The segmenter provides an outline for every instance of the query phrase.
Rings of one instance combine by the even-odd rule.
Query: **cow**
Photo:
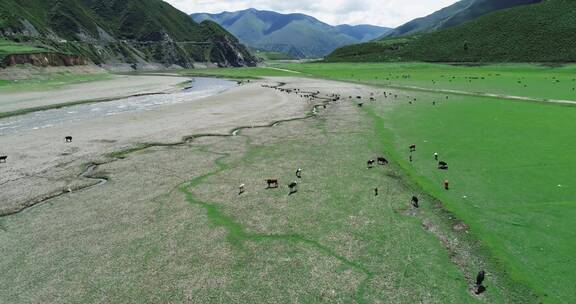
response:
[[[378,164],[381,165],[387,165],[389,162],[386,158],[382,157],[378,157],[377,160]]]
[[[71,143],[73,139],[73,137],[71,136],[66,136],[65,138],[65,142],[67,143]]]
[[[476,295],[479,295],[485,292],[486,291],[486,287],[482,285],[478,285],[480,286],[477,286],[477,288],[475,292]]]
[[[374,102],[376,100],[374,99],[376,98],[372,97],[371,96],[370,101]]]
[[[302,179],[302,169],[300,168],[298,168],[296,172],[296,177],[300,179],[301,177]]]
[[[375,163],[375,160],[370,160],[367,162],[367,166],[370,170],[371,167],[372,169]]]
[[[415,152],[416,150],[416,145],[414,144],[412,145],[410,145],[409,148],[410,152]]]
[[[447,162],[443,161],[439,161],[438,164],[438,169],[443,170],[448,170],[448,166]]]
[[[449,190],[449,182],[450,181],[446,180],[444,182],[444,188],[445,190]]]
[[[374,188],[374,192],[375,196],[378,196],[379,194],[378,188]]]
[[[415,196],[413,196],[411,200],[411,203],[414,208],[419,208],[419,199]]]
[[[486,271],[482,270],[477,274],[476,281],[476,285],[478,286],[482,285],[485,279],[485,272]]]
[[[239,195],[243,194],[245,191],[245,184],[241,184],[239,187]]]
[[[279,183],[277,179],[270,179],[266,180],[267,184],[267,188],[269,189],[273,188],[277,188],[279,187]]]
[[[358,103],[358,107],[362,107],[363,105],[363,103]]]
[[[438,152],[434,153],[434,157],[435,161],[438,161],[438,153],[436,153]]]
[[[298,188],[298,183],[295,181],[289,184],[290,193],[289,193],[290,195],[296,193],[298,191],[297,186]]]
[[[8,156],[0,156],[0,163],[6,163],[7,161]]]

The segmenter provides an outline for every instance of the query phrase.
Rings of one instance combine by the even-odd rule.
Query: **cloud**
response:
[[[302,13],[310,15],[330,24],[368,24],[395,27],[415,18],[424,16],[456,2],[458,0],[317,0],[313,1],[307,0],[202,0],[165,0],[186,13],[219,13],[225,11],[233,11],[254,8],[262,10],[270,10],[285,13]]]

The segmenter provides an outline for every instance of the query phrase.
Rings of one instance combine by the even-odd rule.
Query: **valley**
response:
[[[550,304],[571,303],[576,294],[572,257],[576,209],[576,143],[573,139],[576,101],[573,1],[561,0],[425,0],[312,2],[147,0],[1,0],[0,5],[0,273],[0,303],[487,303]]]

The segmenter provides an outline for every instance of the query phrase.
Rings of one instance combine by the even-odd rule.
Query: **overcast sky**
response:
[[[413,19],[427,15],[453,3],[458,0],[165,0],[186,13],[198,13],[202,12],[213,13],[219,13],[225,11],[233,11],[251,8],[276,11],[283,13],[303,13],[316,17],[322,21],[333,25],[342,24],[370,24],[384,26],[395,27]]]

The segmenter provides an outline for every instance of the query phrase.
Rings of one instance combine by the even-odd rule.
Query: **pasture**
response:
[[[576,100],[576,66],[572,65],[561,67],[538,66],[525,64],[507,64],[478,66],[446,65],[422,63],[400,63],[378,64],[357,63],[351,64],[346,63],[330,64],[314,63],[316,64],[288,64],[274,65],[281,68],[302,72],[300,73],[331,79],[366,83],[379,86],[408,87],[417,87],[432,91],[437,90],[453,90],[465,92],[470,94],[489,93],[502,95],[521,96],[541,99]]]
[[[128,151],[119,160],[100,165],[94,175],[108,177],[108,182],[98,187],[60,197],[16,215],[1,218],[3,252],[0,296],[10,302],[23,302],[43,299],[52,302],[73,298],[81,302],[122,302],[128,299],[139,302],[260,303],[383,303],[454,303],[509,302],[515,299],[530,299],[529,294],[518,292],[506,277],[500,276],[471,252],[465,233],[452,231],[451,223],[434,210],[436,202],[405,181],[394,166],[381,166],[367,170],[366,161],[382,153],[377,132],[355,105],[346,101],[323,107],[316,117],[282,122],[272,127],[245,129],[236,136],[200,138],[192,142],[166,146],[154,145]],[[490,292],[478,297],[472,294],[471,281],[477,270],[485,267],[493,274],[488,279]],[[280,179],[279,189],[266,189],[266,178]],[[420,195],[422,207],[416,210],[409,205],[412,195]],[[460,240],[449,252],[437,234],[448,240]],[[289,196],[287,184],[295,180],[299,183],[298,192]],[[303,168],[301,180],[294,175],[297,168]],[[239,184],[245,184],[245,193],[238,195]],[[381,190],[377,197],[372,190],[377,187]],[[430,231],[422,228],[424,218]]]
[[[576,143],[573,138],[576,110],[573,106],[504,100],[500,99],[457,95],[434,94],[430,92],[405,91],[399,101],[386,101],[381,99],[365,111],[374,121],[383,141],[395,148],[390,152],[401,165],[427,192],[440,199],[446,207],[471,227],[472,232],[490,248],[491,253],[513,278],[529,285],[541,295],[545,303],[567,303],[574,297],[574,275],[576,267],[571,258],[575,249],[576,225],[573,219],[576,214]],[[464,67],[417,65],[413,69],[401,64],[393,64],[391,75],[414,75],[409,78],[396,77],[389,83],[439,89],[447,89],[551,99],[575,99],[573,67],[555,69],[528,66]],[[378,72],[363,72],[369,65],[348,70],[360,76],[355,80],[379,84],[386,83],[386,78],[381,82],[368,78]],[[339,71],[340,65],[329,65],[319,70],[318,75],[328,75],[332,78],[347,78],[344,72],[331,74],[330,69]],[[438,169],[432,155],[437,152],[451,166],[447,172]],[[408,159],[408,147],[411,143],[419,146],[411,164]],[[450,181],[451,191],[445,191],[441,185],[446,178]],[[317,66],[302,65],[299,70],[308,72]],[[417,97],[418,101],[408,105],[409,98],[403,96]],[[455,75],[456,81],[449,82],[445,79]],[[478,78],[470,82],[463,75]],[[518,84],[519,80],[528,84],[528,88]]]
[[[289,78],[273,80],[313,91],[320,90],[322,97],[337,91],[345,97],[306,119],[293,119],[260,128],[246,128],[232,137],[210,136],[178,144],[146,144],[102,158],[94,176],[109,178],[106,184],[60,197],[18,214],[0,218],[3,257],[0,297],[11,302],[72,299],[84,302],[108,301],[234,303],[259,302],[346,303],[567,303],[575,296],[572,256],[576,210],[576,144],[572,139],[576,110],[573,105],[545,103],[545,99],[571,99],[571,67],[495,66],[470,67],[421,64],[360,65],[338,64],[285,64],[269,68],[180,71],[184,74],[252,79],[269,76],[325,78],[355,83]],[[486,293],[474,296],[474,277],[481,268],[487,272]],[[384,155],[391,163],[367,169],[367,161]],[[532,102],[482,96],[490,93],[532,98]],[[266,189],[266,179],[279,179],[279,189]],[[515,85],[519,80],[540,85],[540,90]],[[439,170],[433,153],[448,164],[448,170]],[[298,191],[289,196],[288,183],[298,181]],[[347,96],[362,96],[362,108]],[[415,194],[419,199],[419,208],[414,208],[410,201]],[[444,190],[443,181],[449,180],[450,190]],[[415,144],[417,151],[410,153],[408,146]],[[302,167],[302,179],[294,174]],[[295,102],[309,102],[293,96]]]
[[[285,303],[493,303],[530,302],[535,299],[530,292],[498,271],[498,266],[484,260],[481,246],[470,237],[465,227],[434,200],[405,178],[396,163],[367,169],[366,162],[387,152],[374,122],[353,103],[346,100],[320,107],[316,116],[308,115],[260,128],[247,128],[231,137],[209,136],[174,144],[151,143],[100,158],[91,176],[107,178],[107,182],[83,191],[73,191],[16,214],[0,218],[0,241],[3,257],[0,263],[0,298],[12,303],[37,301],[62,302],[72,299],[78,302],[153,302],[254,303],[270,302]],[[336,92],[369,96],[371,90],[364,87],[314,80],[301,80],[291,85],[321,91],[323,96]],[[486,281],[489,291],[480,296],[474,295],[474,277],[481,268],[490,273]],[[279,189],[266,189],[266,179],[279,179]],[[298,180],[298,192],[289,196],[288,184]],[[410,201],[413,195],[420,197],[420,208],[413,208]],[[285,94],[278,98],[294,98],[293,102],[304,103],[308,101]],[[302,179],[296,177],[297,168],[302,168]],[[229,101],[229,93],[216,97]],[[246,191],[240,195],[238,189],[243,183]],[[257,96],[271,89],[262,87]],[[76,133],[72,145],[80,143]],[[214,108],[214,102],[208,102],[207,107]]]
[[[575,248],[576,225],[573,220],[576,214],[576,143],[573,139],[573,127],[576,120],[576,108],[570,105],[550,104],[545,100],[576,100],[574,66],[552,67],[521,65],[476,66],[472,67],[413,63],[409,64],[284,64],[277,67],[298,71],[316,77],[370,84],[389,92],[391,87],[400,91],[398,100],[381,98],[363,109],[367,119],[373,121],[386,154],[393,158],[406,174],[426,192],[439,199],[446,208],[471,227],[471,234],[487,247],[486,256],[501,267],[501,272],[507,274],[515,281],[528,286],[538,294],[544,303],[567,303],[574,297],[574,280],[576,267],[571,258]],[[522,101],[480,96],[488,94],[524,97],[538,102]],[[433,153],[439,153],[439,159],[449,163],[449,171],[438,170]],[[410,163],[408,148],[412,143],[419,147]],[[443,190],[443,180],[449,180],[450,191]],[[446,93],[447,90],[458,90],[458,94]]]

